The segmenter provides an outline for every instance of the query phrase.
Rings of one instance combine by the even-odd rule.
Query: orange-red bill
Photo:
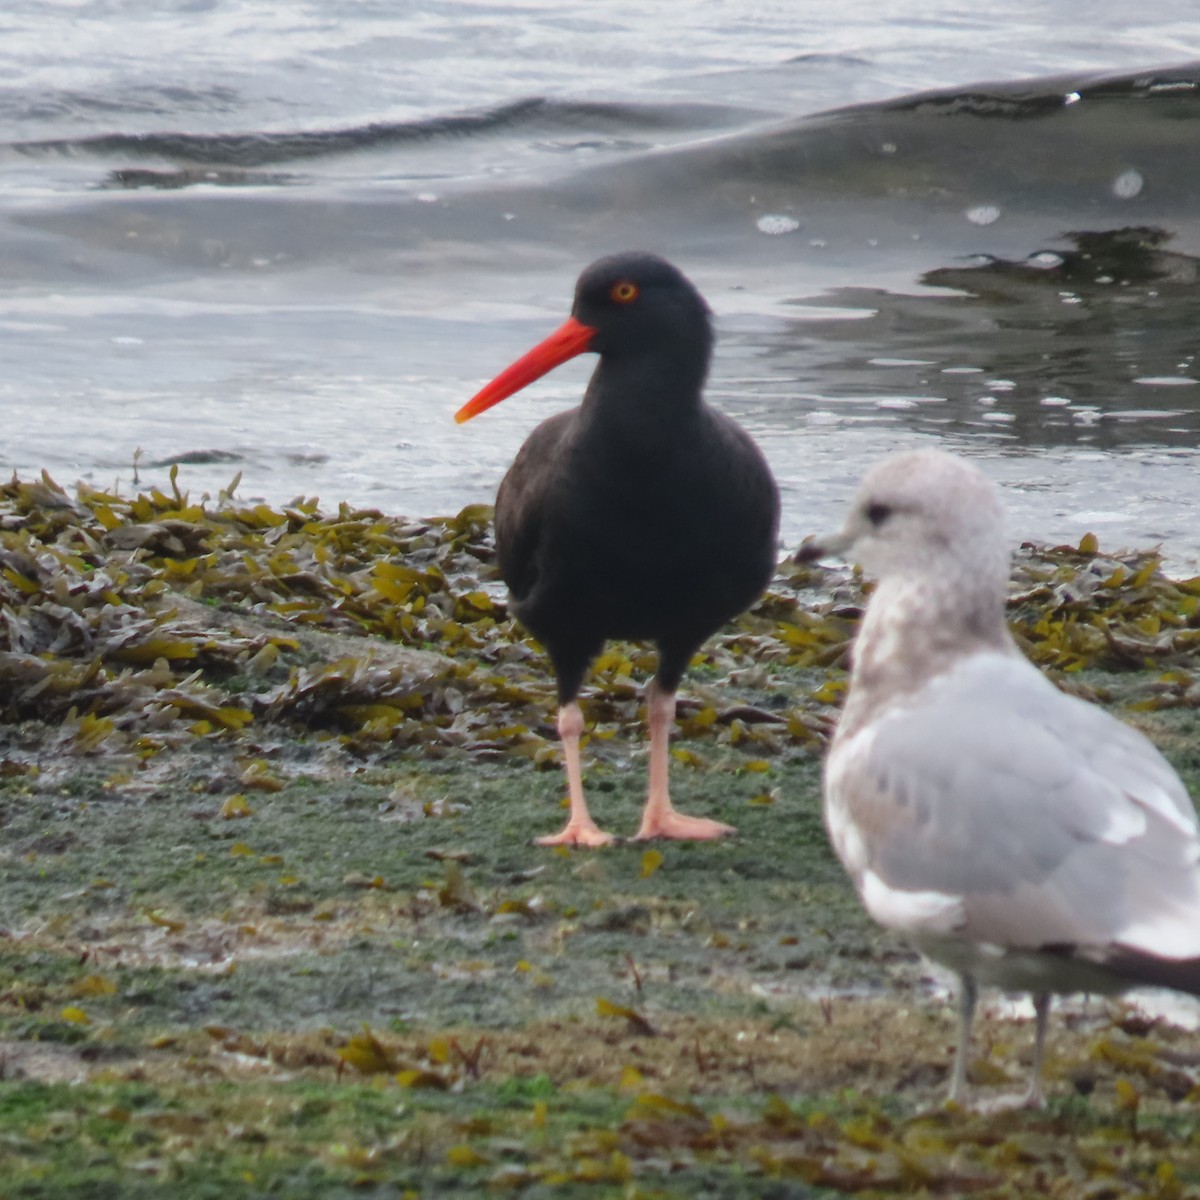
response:
[[[594,327],[584,324],[571,316],[556,331],[503,371],[455,413],[455,422],[462,423],[477,415],[541,377],[560,364],[588,349],[595,332]]]

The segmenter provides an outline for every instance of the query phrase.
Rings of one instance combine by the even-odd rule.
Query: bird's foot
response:
[[[614,836],[600,829],[589,817],[583,820],[570,820],[560,833],[534,839],[535,845],[546,846],[571,845],[594,848],[610,844],[614,841]]]
[[[987,1115],[995,1115],[1000,1113],[1027,1110],[1040,1110],[1046,1107],[1045,1097],[1040,1090],[1036,1093],[1028,1092],[975,1099],[966,1106],[976,1112]]]
[[[953,1095],[948,1098],[948,1102],[967,1110],[986,1115],[996,1115],[1001,1113],[1025,1110],[1040,1110],[1046,1108],[1047,1102],[1041,1087],[1037,1086],[1020,1093],[1012,1093],[988,1097]]]
[[[737,833],[735,827],[713,820],[685,815],[672,810],[657,814],[645,813],[639,830],[633,840],[648,840],[658,838],[681,840],[714,840]]]

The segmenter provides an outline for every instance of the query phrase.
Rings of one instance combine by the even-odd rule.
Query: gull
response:
[[[1043,1050],[1051,995],[1078,992],[1114,993],[1138,985],[1161,986],[1200,996],[1200,840],[1195,807],[1176,773],[1147,737],[1097,706],[1059,691],[1019,651],[1006,625],[1005,604],[1010,561],[997,489],[974,465],[941,451],[924,449],[889,458],[866,474],[841,534],[805,542],[796,556],[806,562],[829,556],[849,557],[878,581],[857,634],[846,702],[824,766],[824,815],[831,841],[871,917],[959,975],[959,1032],[948,1098],[964,1102],[972,1020],[980,986],[1031,993],[1037,1022],[1029,1091],[1016,1102],[1041,1107]]]

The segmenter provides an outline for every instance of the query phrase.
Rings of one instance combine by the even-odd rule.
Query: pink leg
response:
[[[570,807],[568,823],[559,834],[535,839],[536,844],[546,846],[561,845],[602,846],[612,841],[612,836],[599,829],[590,816],[583,793],[580,748],[580,739],[584,726],[583,715],[577,702],[573,701],[560,708],[558,715],[558,730],[562,743],[568,784]]]
[[[679,814],[672,806],[668,786],[669,736],[675,717],[675,695],[661,690],[653,680],[647,691],[647,706],[650,741],[649,783],[647,799],[637,839],[666,838],[685,840],[710,840],[736,832],[733,827],[716,821]]]

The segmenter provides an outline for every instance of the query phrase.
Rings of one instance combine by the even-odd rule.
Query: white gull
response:
[[[1032,993],[1036,1015],[1034,1064],[1026,1104],[1041,1104],[1043,1046],[1051,993],[1114,992],[1145,983],[1200,995],[1200,842],[1195,807],[1176,773],[1146,737],[1096,706],[1060,692],[1018,651],[1005,622],[1005,597],[1010,565],[1001,506],[994,486],[970,463],[940,451],[922,450],[889,458],[866,475],[841,534],[805,543],[798,557],[809,561],[832,554],[851,558],[878,580],[856,638],[848,696],[824,768],[825,818],[833,844],[873,919],[908,936],[924,954],[956,971],[961,981],[960,1030],[949,1098],[964,1098],[971,1026],[979,986]]]

